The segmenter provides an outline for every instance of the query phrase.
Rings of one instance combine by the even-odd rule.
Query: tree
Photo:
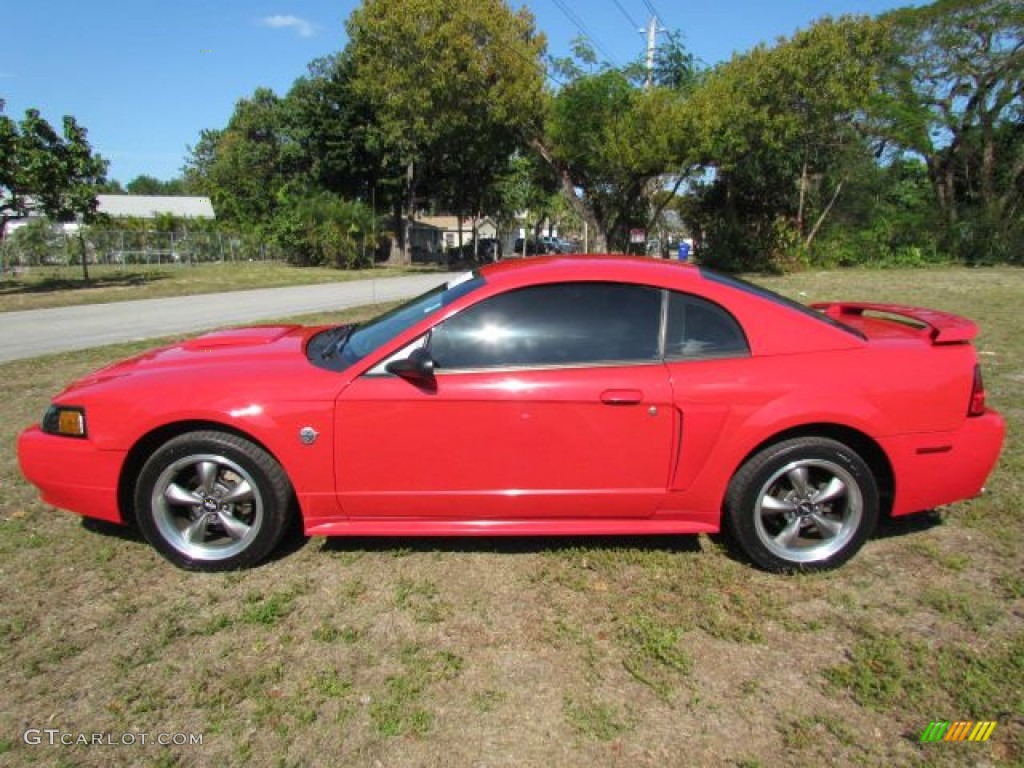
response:
[[[673,174],[678,180],[688,174],[694,157],[688,133],[681,128],[685,106],[685,87],[657,86],[647,90],[640,87],[632,67],[625,71],[606,66],[596,73],[586,73],[582,66],[574,70],[562,66],[562,72],[576,72],[576,77],[552,97],[544,135],[534,140],[531,146],[554,169],[564,195],[588,229],[596,251],[627,247],[630,228],[647,227],[654,218],[647,202],[654,186]]]
[[[24,216],[26,206],[24,185],[18,166],[19,158],[19,135],[17,126],[13,120],[3,114],[4,101],[0,98],[0,244],[4,239],[7,221]]]
[[[890,25],[897,46],[886,71],[884,94],[875,109],[880,134],[899,148],[924,158],[937,203],[944,215],[947,244],[952,251],[971,261],[981,258],[1019,257],[1020,246],[1024,241],[1021,223],[1024,191],[1024,5],[1014,0],[939,0],[928,6],[900,10],[883,17]]]
[[[402,222],[396,222],[403,261],[411,258],[407,229],[416,209],[418,184],[424,177],[424,167],[434,162],[449,170],[458,162],[466,179],[482,179],[526,137],[539,134],[543,77],[539,59],[544,49],[544,38],[535,31],[532,15],[525,9],[514,11],[502,0],[367,0],[351,14],[347,24],[349,43],[345,51],[353,63],[353,88],[372,107],[375,127],[374,138],[387,162],[404,168]]]
[[[350,56],[340,53],[314,60],[309,66],[307,74],[297,79],[283,101],[284,127],[290,139],[296,143],[299,169],[307,177],[307,185],[349,198],[362,199],[370,203],[376,196],[373,192],[383,179],[400,175],[399,165],[388,167],[378,145],[373,112],[369,104],[353,86],[353,64]]]
[[[183,179],[174,179],[163,181],[151,176],[143,174],[138,176],[127,183],[125,188],[127,193],[135,195],[151,195],[178,196],[186,194]]]
[[[289,252],[293,261],[302,266],[333,264],[344,269],[370,265],[376,248],[375,234],[378,227],[370,208],[360,202],[342,200],[326,192],[302,196],[292,196],[284,201],[274,221],[273,239]]]
[[[251,98],[239,100],[226,128],[222,131],[204,131],[197,146],[193,148],[185,170],[186,184],[193,192],[210,196],[221,219],[257,227],[266,225],[273,216],[282,188],[294,177],[292,172],[298,164],[296,144],[286,135],[284,113],[281,100],[271,89],[257,88]]]
[[[28,109],[20,124],[15,139],[6,139],[15,146],[12,179],[13,197],[18,201],[16,210],[21,216],[31,207],[39,209],[54,222],[64,223],[76,221],[86,225],[95,219],[97,207],[97,189],[105,183],[106,161],[98,155],[94,155],[87,139],[87,131],[70,116],[63,117],[62,136],[34,109]],[[81,227],[79,233],[84,280],[88,281],[88,259]]]
[[[498,220],[500,224],[513,225],[519,217],[525,216],[527,233],[532,229],[535,235],[545,218],[556,218],[558,211],[558,202],[561,198],[559,185],[549,166],[533,153],[516,152],[506,160],[504,168],[495,175],[494,184],[489,187],[488,209]],[[524,256],[527,245],[526,237],[523,244]]]
[[[709,254],[729,267],[767,267],[810,248],[848,180],[842,169],[845,158],[865,142],[865,113],[878,89],[881,56],[886,46],[886,26],[866,17],[825,18],[772,47],[760,46],[717,67],[694,92],[687,106],[686,127],[700,147],[703,166],[714,174],[712,182],[700,186],[702,229],[707,233]]]

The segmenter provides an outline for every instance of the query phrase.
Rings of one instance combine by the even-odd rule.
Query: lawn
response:
[[[18,474],[13,453],[16,431],[39,416],[50,396],[67,380],[146,345],[126,345],[0,365],[0,522],[1,644],[0,765],[103,766],[300,766],[563,766],[1020,765],[1024,758],[1024,577],[1019,499],[1024,498],[1024,341],[1019,330],[1024,271],[1008,269],[816,272],[758,281],[802,300],[852,298],[919,303],[976,318],[989,399],[1009,419],[1010,433],[1000,466],[982,498],[913,518],[887,522],[852,562],[835,573],[773,577],[732,556],[717,537],[528,540],[296,539],[278,559],[248,572],[199,576],[173,569],[132,533],[45,508]],[[998,725],[985,743],[920,743],[921,732],[935,720],[993,720]],[[25,744],[27,728],[136,741],[131,745],[54,746]],[[202,734],[202,744],[159,746],[157,734]]]
[[[394,276],[433,269],[427,266],[397,268],[384,266],[359,270],[343,270],[326,267],[297,267],[282,262],[241,262],[137,266],[116,266],[98,265],[90,267],[90,282],[84,283],[80,266],[47,266],[30,268],[16,277],[9,274],[0,275],[0,312],[86,304],[310,284]]]

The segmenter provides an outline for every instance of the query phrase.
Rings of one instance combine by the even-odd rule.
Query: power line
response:
[[[632,27],[639,28],[640,24],[634,20],[632,16],[628,12],[621,3],[620,0],[613,0],[613,2],[629,23]]]
[[[665,21],[665,17],[658,11],[650,0],[642,0],[646,8],[647,8],[651,15],[657,17],[659,21]]]
[[[615,59],[601,43],[593,36],[579,17],[570,9],[565,4],[562,0],[554,0],[555,5],[559,8],[569,21],[579,30],[583,37],[587,40],[615,66],[619,65]]]

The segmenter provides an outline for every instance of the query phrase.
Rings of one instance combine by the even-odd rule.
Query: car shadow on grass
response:
[[[329,554],[360,552],[391,553],[397,555],[412,554],[465,553],[520,555],[566,552],[585,549],[610,550],[632,549],[641,552],[661,552],[675,554],[699,554],[707,550],[697,535],[630,535],[626,536],[554,536],[381,537],[341,536],[323,538],[320,551]],[[887,516],[880,520],[872,539],[886,539],[919,533],[945,524],[941,510],[930,510],[920,513],[892,518]],[[149,546],[136,526],[119,524],[82,517],[81,526],[92,533],[142,545]],[[275,549],[258,567],[286,559],[307,547],[313,538],[303,534],[299,524],[291,526]],[[707,535],[710,546],[730,559],[745,565],[750,562],[725,533]]]
[[[884,515],[879,520],[875,531],[871,539],[889,539],[923,532],[944,525],[944,517],[941,510],[934,509],[912,514],[897,516]]]
[[[91,533],[124,541],[147,545],[140,531],[133,525],[125,525],[82,516],[80,526]]]
[[[697,536],[653,535],[632,535],[627,536],[542,536],[392,537],[331,537],[324,539],[321,551],[328,553],[355,552],[430,553],[489,553],[513,555],[547,553],[583,549],[658,551],[673,553],[700,553],[702,549]]]
[[[82,517],[81,522],[81,527],[93,534],[122,541],[134,543],[147,548],[150,546],[136,525],[132,524],[120,524],[92,518]],[[293,524],[288,527],[281,541],[271,554],[255,567],[260,567],[286,558],[305,548],[311,539],[301,533],[301,525]]]

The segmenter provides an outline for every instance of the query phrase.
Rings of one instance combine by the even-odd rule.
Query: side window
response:
[[[698,297],[672,292],[669,297],[668,316],[666,332],[665,355],[667,359],[685,359],[717,357],[749,356],[749,347],[745,336],[739,324],[732,315],[718,305]]]
[[[431,356],[439,370],[653,361],[658,359],[661,290],[642,286],[607,283],[561,283],[529,287],[492,297],[453,316],[433,330],[430,342]]]

